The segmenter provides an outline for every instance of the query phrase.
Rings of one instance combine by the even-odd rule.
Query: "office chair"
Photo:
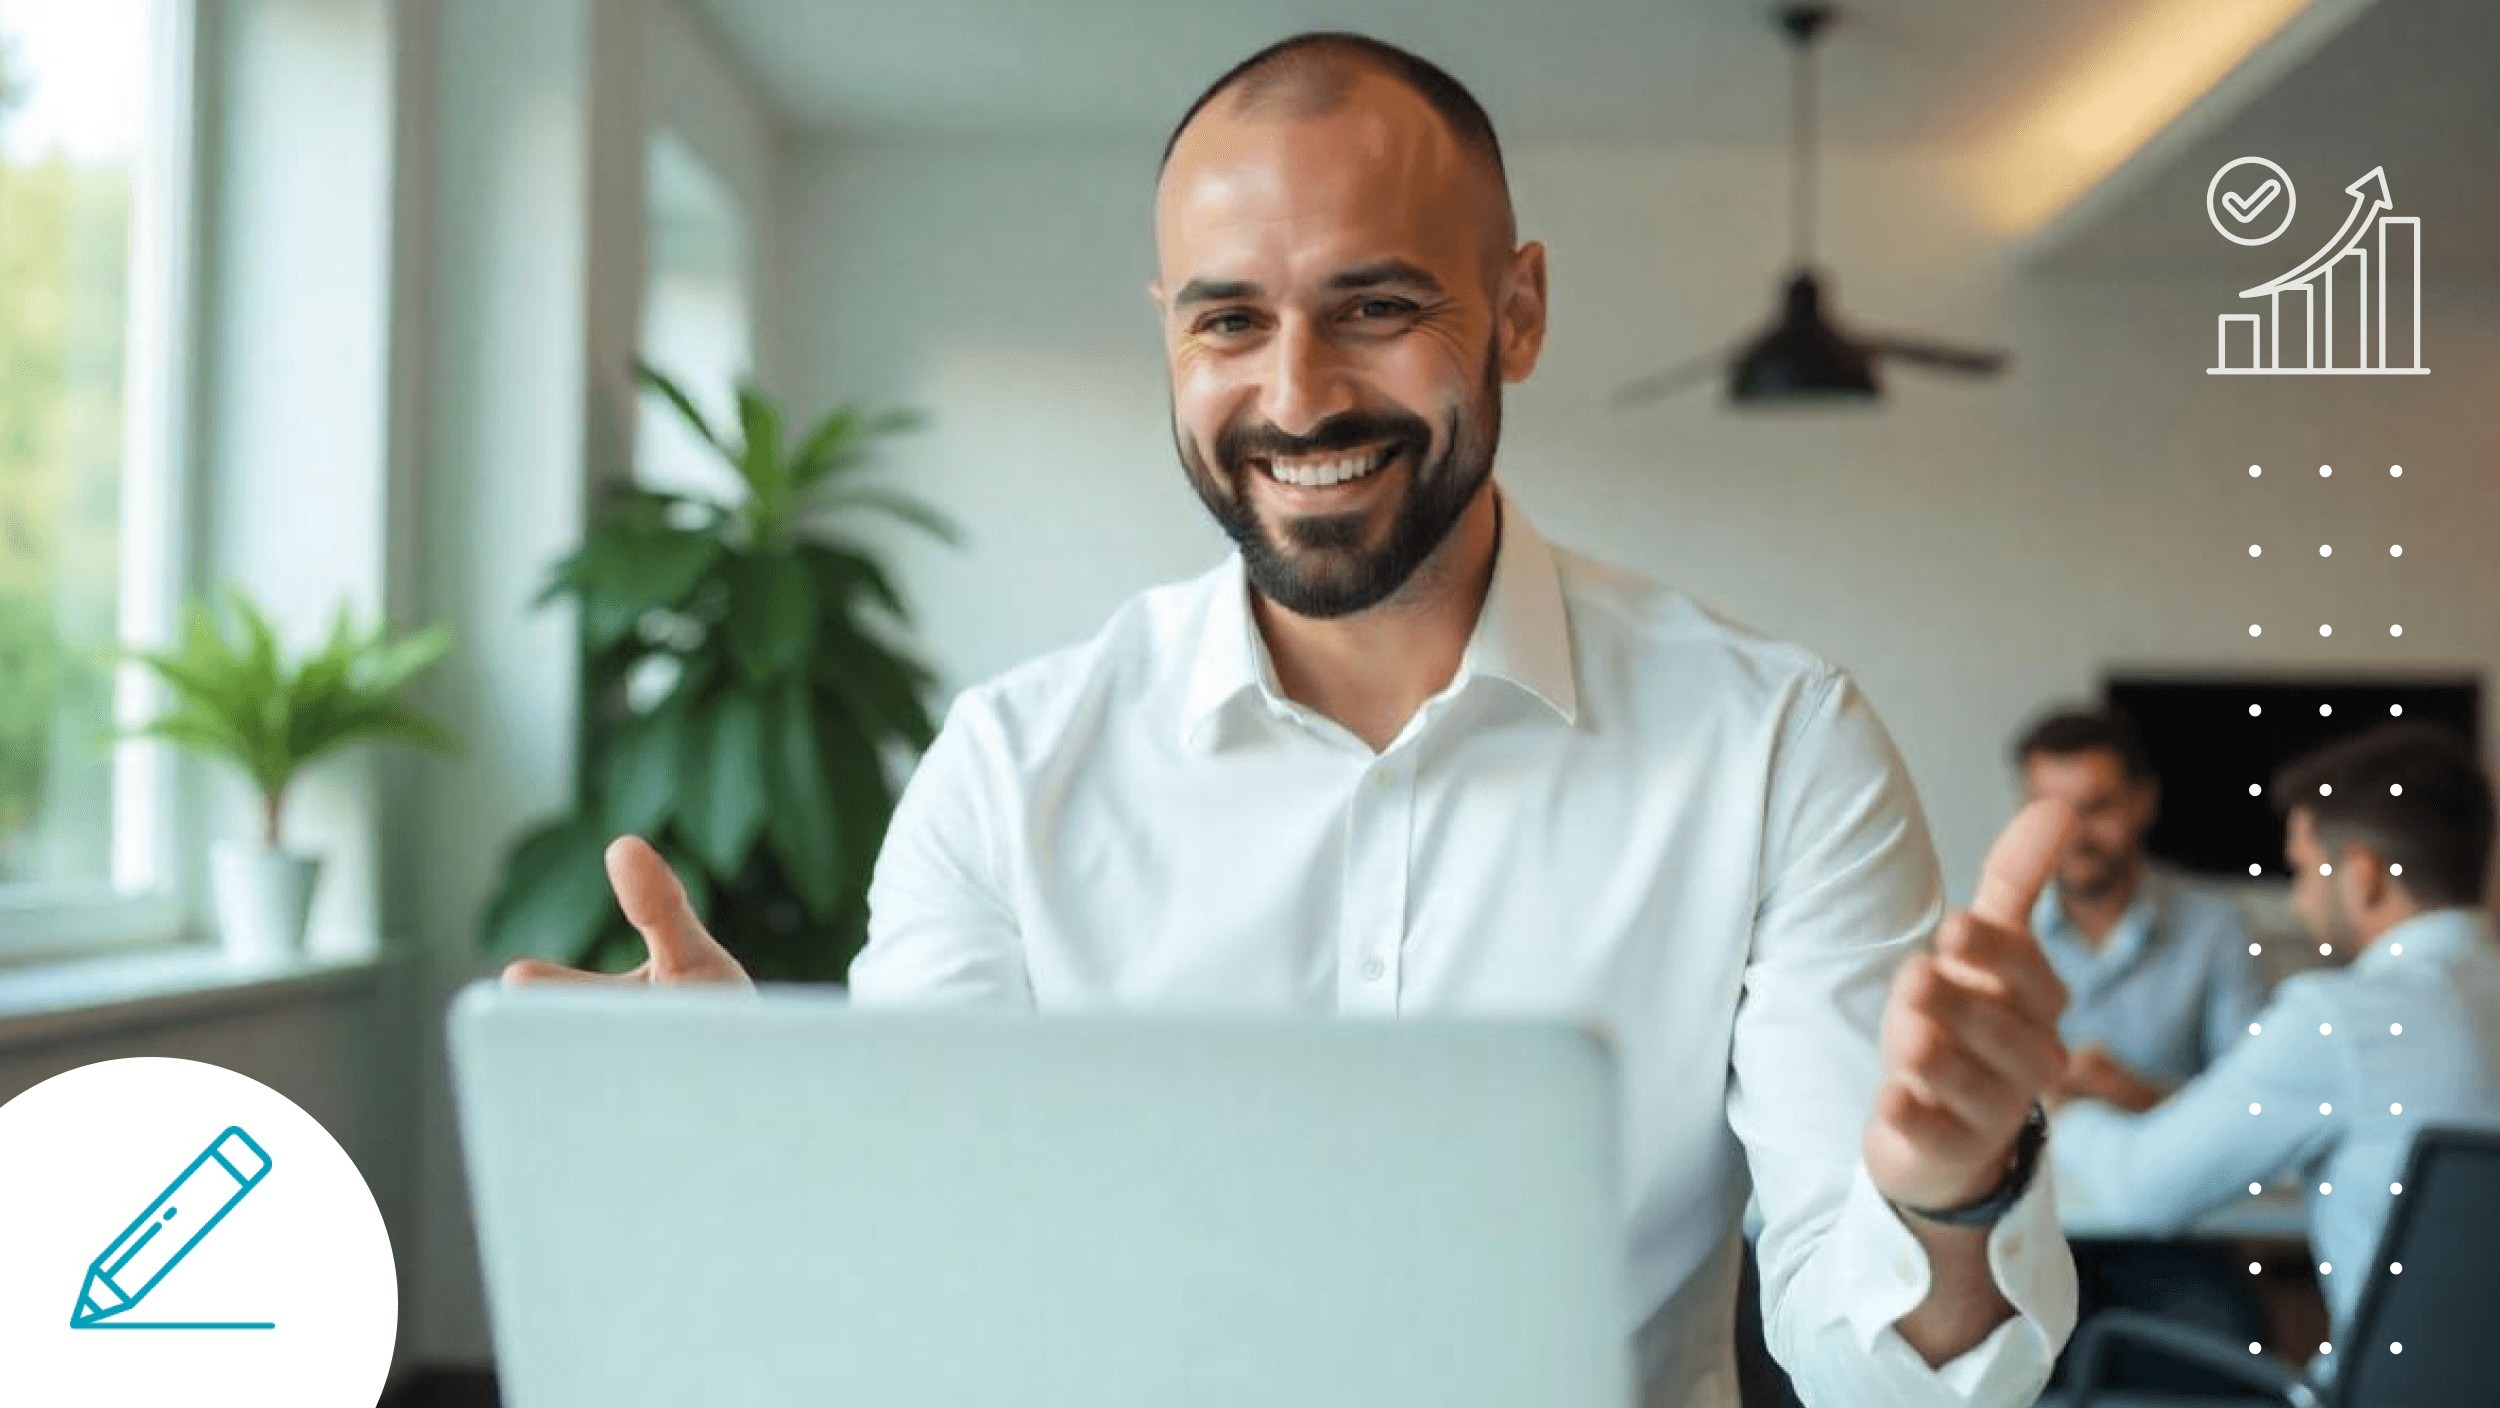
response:
[[[2350,1327],[2328,1360],[2323,1356],[2308,1374],[2237,1344],[2134,1312],[2112,1311],[2096,1316],[2077,1332],[2067,1390],[2042,1400],[2042,1408],[2254,1408],[2500,1408],[2500,1368],[2493,1360],[2500,1343],[2490,1308],[2500,1300],[2500,1132],[2424,1128],[2410,1149],[2396,1200]],[[2142,1345],[2230,1376],[2248,1387],[2248,1397],[2228,1400],[2163,1397],[2100,1389],[2097,1384],[2110,1348],[2122,1343]]]

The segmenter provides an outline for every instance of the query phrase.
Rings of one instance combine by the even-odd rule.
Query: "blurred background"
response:
[[[127,1054],[193,1055],[264,1079],[322,1118],[366,1170],[400,1255],[404,1391],[454,1402],[492,1361],[440,1052],[442,1003],[512,953],[620,962],[594,841],[621,825],[654,832],[771,973],[838,979],[886,805],[951,691],[1090,632],[1129,593],[1200,570],[1224,549],[1172,454],[1148,217],[1160,143],[1195,93],[1238,58],[1299,28],[1350,27],[1417,49],[1476,90],[1504,140],[1524,234],[1550,246],[1553,327],[1539,374],[1507,395],[1501,479],[1557,542],[1661,578],[1855,672],[1909,760],[1957,896],[2019,793],[2008,744],[2051,703],[2125,701],[2157,759],[2171,811],[2152,848],[2282,930],[2280,833],[2247,786],[2299,748],[2404,707],[2482,737],[2500,648],[2500,241],[2500,8],[2477,0],[1860,0],[1818,46],[1812,248],[1797,221],[1797,60],[1762,4],[1637,0],[1247,0],[1219,7],[1091,0],[0,0],[0,1098],[80,1063]],[[2419,376],[2214,377],[2217,316],[2334,236],[2372,168],[2419,235]],[[1759,329],[1800,254],[1845,324],[2006,351],[1993,377],[1883,361],[1879,396],[1730,401],[1717,374],[1627,406],[1617,391]],[[2252,153],[2278,164],[2299,194],[2284,236],[2257,249],[2220,239],[2205,210],[2214,171]],[[267,698],[291,698],[337,747],[236,733]]]

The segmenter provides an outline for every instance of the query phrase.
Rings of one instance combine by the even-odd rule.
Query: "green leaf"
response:
[[[733,690],[698,708],[689,719],[683,746],[676,826],[696,856],[717,876],[737,875],[763,822],[766,806],[762,713],[754,697]]]
[[[864,897],[895,801],[894,787],[888,776],[880,739],[888,736],[862,722],[856,715],[837,707],[827,694],[819,690],[816,696],[817,739],[822,752],[848,897]]]
[[[792,678],[773,694],[769,723],[772,805],[765,835],[790,882],[816,921],[831,921],[847,894],[832,793],[817,740],[811,691],[802,679]]]
[[[750,683],[763,684],[801,662],[811,646],[817,608],[808,572],[792,554],[778,551],[733,557],[728,565],[729,607],[724,629],[731,658]]]
[[[790,462],[790,478],[794,491],[803,493],[834,470],[856,459],[861,414],[855,407],[845,406],[827,414],[801,443]]]
[[[686,708],[675,701],[627,723],[608,740],[601,768],[602,817],[615,832],[649,836],[668,821],[676,799]]]
[[[925,697],[934,680],[933,672],[909,655],[845,621],[830,621],[822,634],[810,673],[836,694],[874,735],[898,737],[915,749],[925,749],[934,738],[935,727]]]
[[[752,388],[743,386],[736,391],[743,443],[735,465],[752,493],[756,510],[769,521],[777,522],[784,511],[791,486],[781,455],[779,415],[772,403]]]
[[[395,643],[379,645],[356,663],[353,673],[358,686],[365,691],[384,692],[393,691],[444,657],[451,647],[451,636],[446,628],[438,625],[412,634]]]
[[[951,546],[960,546],[962,538],[960,527],[940,511],[896,491],[869,486],[836,489],[822,496],[817,505],[822,511],[837,513],[846,511],[879,513],[900,520]]]
[[[602,860],[609,836],[587,817],[566,816],[532,831],[509,854],[501,887],[489,905],[484,924],[487,951],[507,958],[528,956],[566,963],[578,963],[617,914]]]
[[[879,561],[853,548],[829,542],[813,542],[798,548],[798,554],[815,578],[821,618],[829,619],[849,613],[857,596],[863,593],[898,621],[909,621],[908,609],[889,573]]]
[[[583,630],[594,650],[605,650],[625,639],[645,613],[678,607],[696,589],[721,555],[722,543],[715,533],[699,530],[637,531],[606,529],[597,531],[583,551],[589,557],[577,585],[583,604]]]
[[[221,596],[228,617],[240,629],[231,637],[207,601],[186,602],[176,649],[127,652],[164,681],[175,697],[174,707],[139,731],[233,764],[266,796],[283,795],[298,770],[340,748],[363,741],[391,741],[447,751],[459,746],[453,733],[395,698],[402,687],[446,653],[449,637],[435,629],[392,643],[380,629],[360,633],[344,605],[336,612],[320,649],[290,662],[267,615],[239,589],[229,587]]]
[[[659,394],[670,403],[684,421],[708,443],[720,448],[722,442],[683,390],[672,380],[647,363],[637,360],[635,364],[636,379],[645,388]]]

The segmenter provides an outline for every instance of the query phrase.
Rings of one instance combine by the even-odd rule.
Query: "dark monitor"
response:
[[[2315,749],[2396,717],[2447,726],[2480,750],[2480,681],[2476,675],[2334,676],[2149,674],[2111,673],[2104,684],[2104,703],[2130,720],[2141,734],[2162,791],[2161,812],[2147,843],[2152,856],[2188,871],[2247,879],[2254,863],[2268,876],[2285,877],[2281,823],[2266,795],[2251,796],[2251,785],[2268,786],[2280,766]]]

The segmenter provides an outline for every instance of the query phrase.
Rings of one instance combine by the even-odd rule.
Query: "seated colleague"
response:
[[[2072,1056],[2062,1095],[2087,1096],[2140,1111],[2201,1070],[2239,1038],[2263,1001],[2263,983],[2238,906],[2229,897],[2200,890],[2148,860],[2143,844],[2159,810],[2159,786],[2137,732],[2121,714],[2081,710],[2055,713],[2033,725],[2016,744],[2015,757],[2028,797],[2062,799],[2075,810],[2079,825],[2032,917],[2032,929],[2070,994],[2059,1028]]]
[[[2036,1099],[2063,1068],[2059,984],[2023,926],[2070,820],[2047,802],[2015,819],[1970,912],[1945,917],[1934,851],[1903,764],[1862,697],[1842,673],[1805,652],[1734,628],[1675,592],[1551,546],[1493,478],[1504,385],[1529,376],[1546,334],[1545,249],[1518,241],[1491,123],[1455,79],[1401,50],[1350,35],[1290,39],[1220,77],[1175,129],[1156,191],[1154,304],[1167,351],[1175,445],[1188,482],[1238,550],[1204,575],[1133,599],[1093,638],[961,695],[894,812],[869,891],[869,943],[849,974],[858,1001],[975,1002],[1047,1009],[1257,1009],[1398,1016],[1540,1012],[1603,1025],[1621,1071],[1627,1309],[1650,1403],[1734,1408],[1732,1313],[1747,1191],[1759,1191],[1767,1336],[1811,1403],[1990,1408],[2030,1403],[2072,1321],[2073,1272],[2037,1163]],[[649,846],[619,841],[611,875],[652,956],[631,980],[741,976]]]
[[[2451,735],[2425,725],[2386,725],[2292,764],[2274,782],[2273,799],[2286,813],[2295,912],[2322,942],[2361,950],[2350,966],[2286,978],[2248,1039],[2151,1111],[2136,1115],[2088,1100],[2062,1107],[2051,1147],[2062,1187],[2096,1206],[2122,1210],[2156,1230],[2175,1230],[2265,1181],[2296,1174],[2303,1183],[2326,1302],[2338,1333],[2353,1313],[2414,1132],[2426,1124],[2500,1127],[2500,953],[2482,908],[2495,829],[2491,787],[2469,750]]]

